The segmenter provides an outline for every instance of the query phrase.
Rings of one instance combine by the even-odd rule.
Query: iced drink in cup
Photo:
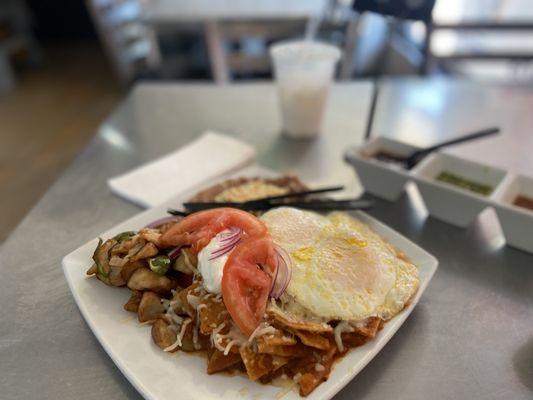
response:
[[[336,64],[340,57],[340,49],[324,43],[308,40],[288,41],[273,45],[270,50],[277,82],[281,106],[283,129],[286,134],[292,137],[303,138],[309,138],[317,136],[320,132],[327,99]]]

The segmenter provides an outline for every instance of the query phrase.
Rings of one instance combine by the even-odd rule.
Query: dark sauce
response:
[[[513,204],[517,206],[531,210],[533,210],[533,198],[521,195],[519,195],[514,199]]]
[[[393,164],[402,168],[405,168],[406,166],[405,162],[404,157],[393,153],[381,150],[377,152],[372,154],[369,154],[370,157],[382,162]]]
[[[369,157],[373,158],[379,161],[394,165],[406,169],[411,169],[423,159],[425,155],[421,155],[412,160],[408,164],[407,158],[408,156],[401,155],[390,152],[384,150],[380,150],[375,153],[369,155]]]

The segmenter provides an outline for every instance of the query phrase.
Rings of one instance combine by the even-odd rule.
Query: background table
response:
[[[212,73],[216,82],[223,83],[228,81],[230,73],[226,55],[224,40],[220,24],[222,22],[249,22],[268,21],[275,28],[275,22],[300,21],[307,21],[312,18],[319,18],[324,12],[327,4],[327,0],[233,0],[229,1],[213,0],[153,0],[143,6],[143,20],[154,27],[162,24],[176,26],[198,23],[203,25]]]
[[[323,136],[315,142],[296,142],[280,136],[275,91],[272,85],[225,86],[150,84],[138,86],[111,117],[103,125],[94,139],[0,248],[0,397],[8,399],[119,399],[140,397],[107,356],[83,320],[67,287],[59,263],[63,256],[100,233],[138,212],[138,208],[111,195],[106,185],[106,179],[186,143],[205,129],[212,128],[235,135],[257,146],[259,162],[267,167],[299,173],[305,179],[344,179],[353,172],[342,162],[341,154],[348,145],[358,143],[363,135],[371,89],[370,82],[334,86]],[[380,202],[369,212],[439,257],[440,267],[418,306],[403,326],[382,351],[336,398],[341,399],[453,399],[529,399],[533,390],[533,256],[504,246],[494,215],[488,211],[470,229],[462,230],[428,218],[415,187],[411,187],[397,203]],[[379,103],[376,131],[404,138],[411,125],[402,122],[393,100],[400,95],[408,96],[409,84],[416,90],[435,82],[393,81],[388,88],[390,94]],[[477,113],[465,113],[463,123],[480,124],[495,115],[482,109],[489,92],[497,99],[508,93],[505,109],[524,109],[533,102],[533,95],[514,95],[514,89],[470,87],[466,84],[447,83],[464,93],[476,93],[472,108]],[[432,127],[431,118],[439,123],[441,113],[426,113],[409,109],[412,124],[417,112],[426,118],[414,138],[423,141],[448,134],[448,129]],[[444,110],[461,108],[459,99],[444,96]],[[509,126],[517,117],[503,113],[495,121]],[[460,123],[451,116],[443,121],[451,126]],[[520,132],[509,132],[506,143]]]

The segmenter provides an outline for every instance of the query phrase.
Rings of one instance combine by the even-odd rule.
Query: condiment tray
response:
[[[494,206],[496,210],[507,244],[522,250],[533,253],[533,210],[518,206],[513,203],[518,196],[526,196],[533,200],[533,178],[524,175],[516,174],[509,174],[499,188],[493,193]]]
[[[355,146],[348,151],[345,156],[346,161],[355,167],[362,184],[366,191],[376,196],[390,201],[394,201],[398,199],[403,191],[410,175],[408,170],[397,164],[384,162],[371,156],[380,151],[397,155],[406,156],[420,148],[405,144],[397,141],[382,137],[378,137],[361,146]]]
[[[415,182],[431,216],[456,226],[464,228],[468,227],[485,208],[492,207],[496,210],[507,244],[516,248],[533,253],[533,210],[515,205],[514,202],[518,195],[533,199],[533,177],[518,175],[502,169],[471,161],[445,153],[437,152],[430,154],[410,170],[397,163],[385,161],[376,157],[384,153],[390,153],[397,156],[408,156],[419,148],[389,138],[377,137],[363,145],[351,147],[345,154],[345,160],[354,167],[366,192],[390,201],[398,200],[407,182]],[[465,181],[451,183],[440,180],[443,172]],[[473,187],[468,188],[468,183],[475,184],[486,189],[486,194],[477,193]]]
[[[456,226],[465,228],[470,225],[485,208],[491,205],[488,197],[458,186],[437,180],[438,175],[445,171],[472,181],[492,187],[492,192],[503,180],[506,174],[504,170],[494,168],[447,154],[441,153],[433,153],[419,163],[412,171],[412,179],[417,185],[430,215],[436,218]]]

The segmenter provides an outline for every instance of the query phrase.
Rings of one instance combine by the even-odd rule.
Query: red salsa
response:
[[[533,210],[533,198],[524,196],[522,195],[518,195],[513,202],[514,205],[525,208],[531,210]]]

